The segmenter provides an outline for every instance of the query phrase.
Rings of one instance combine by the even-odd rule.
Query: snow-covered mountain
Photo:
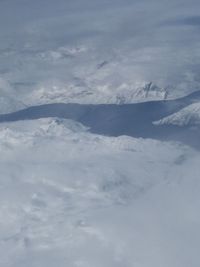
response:
[[[1,205],[0,214],[0,260],[2,267],[49,266],[53,267],[62,266],[102,266],[111,267],[132,266],[132,262],[137,262],[137,266],[159,266],[168,267],[171,261],[177,266],[186,266],[185,261],[193,262],[194,258],[198,258],[198,250],[199,240],[197,235],[200,219],[197,211],[200,185],[199,180],[199,154],[190,148],[174,143],[166,143],[149,139],[145,140],[122,136],[116,138],[90,134],[83,126],[72,121],[53,118],[1,124],[0,129],[0,170],[1,174],[0,183],[0,201]],[[190,235],[190,241],[188,244],[188,228]]]
[[[200,69],[199,0],[112,0],[0,0],[0,185],[0,267],[199,267],[200,227],[199,209],[200,205],[200,144],[199,140],[200,122]]]
[[[177,112],[170,115],[160,120],[153,122],[156,125],[168,125],[187,126],[191,126],[200,125],[200,102],[196,102],[198,103],[194,103],[182,109]]]
[[[163,100],[168,98],[168,93],[167,89],[159,87],[152,83],[145,83],[139,86],[139,85],[134,86],[130,84],[124,84],[114,89],[109,84],[100,86],[96,85],[90,85],[80,79],[75,82],[75,83],[68,86],[43,86],[39,89],[34,90],[27,97],[24,101],[29,105],[39,104],[54,103],[69,103],[92,104],[124,104],[142,102],[154,100]]]

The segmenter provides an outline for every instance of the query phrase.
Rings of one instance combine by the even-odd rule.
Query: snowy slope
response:
[[[198,102],[193,104],[192,104],[171,115],[164,118],[158,121],[154,122],[155,125],[162,125],[166,124],[169,125],[186,126],[191,126],[200,125],[200,103]]]
[[[144,102],[154,100],[163,100],[169,98],[167,89],[158,87],[152,83],[142,83],[141,85],[127,84],[126,83],[119,85],[114,88],[114,85],[110,84],[111,83],[100,84],[88,82],[84,80],[79,79],[68,85],[41,85],[38,90],[33,90],[24,100],[28,106],[33,105],[51,103],[69,103],[92,104],[126,104],[131,103]]]
[[[117,138],[105,137],[88,133],[86,128],[72,121],[51,118],[32,121],[0,124],[0,162],[1,166],[0,171],[0,265],[6,267],[36,267],[79,266],[83,267],[94,266],[117,267],[167,266],[187,267],[189,262],[192,266],[197,266],[199,255],[198,248],[200,244],[200,238],[198,231],[200,221],[199,212],[199,154],[191,149],[177,144],[163,143],[158,141],[138,139],[123,136]]]

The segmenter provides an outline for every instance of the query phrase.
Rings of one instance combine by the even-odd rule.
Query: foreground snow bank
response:
[[[199,191],[200,187],[199,176],[199,157],[197,153],[189,148],[179,145],[150,140],[136,139],[124,136],[116,138],[112,138],[90,134],[85,127],[72,121],[50,118],[40,120],[1,124],[0,129],[0,173],[0,265],[6,267],[42,267],[46,266],[53,267],[61,266],[96,267],[112,267],[174,266],[178,267],[197,266],[199,253],[197,248],[200,244],[199,228],[200,218],[198,214],[199,206]]]

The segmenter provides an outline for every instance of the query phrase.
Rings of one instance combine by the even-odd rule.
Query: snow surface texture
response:
[[[158,121],[154,122],[155,125],[160,125],[169,124],[167,125],[173,124],[171,125],[185,126],[189,125],[191,126],[200,125],[200,103],[194,103],[169,116],[166,117]]]
[[[53,118],[1,124],[0,133],[1,162],[0,201],[1,205],[0,214],[0,265],[6,267],[36,267],[78,266],[85,267],[92,266],[119,267],[166,266],[185,267],[189,265],[196,267],[199,265],[199,253],[198,248],[200,244],[199,228],[200,218],[198,213],[200,184],[199,177],[199,154],[193,150],[182,145],[166,143],[151,140],[136,139],[124,136],[113,138],[90,134],[85,127],[72,121]]]

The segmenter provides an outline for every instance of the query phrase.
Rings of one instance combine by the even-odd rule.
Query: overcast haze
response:
[[[199,85],[199,38],[200,21],[199,10],[200,6],[199,1],[167,1],[163,0],[159,1],[130,1],[126,0],[100,1],[85,0],[79,1],[49,0],[32,1],[28,0],[0,1],[0,13],[1,61],[0,74],[4,82],[8,82],[13,89],[20,84],[27,83],[25,90],[30,92],[34,83],[34,89],[38,89],[41,81],[44,85],[51,83],[58,85],[74,84],[73,77],[84,80],[94,71],[95,65],[105,61],[110,63],[105,71],[92,78],[92,82],[98,85],[111,87],[114,95],[116,89],[124,84],[135,87],[143,83],[152,82],[161,87],[167,87],[172,95],[183,95],[189,92],[197,90]],[[67,60],[55,54],[49,60],[48,52],[55,52],[64,47],[65,48],[81,47],[85,49],[85,53],[72,60]],[[96,82],[100,76],[101,82]],[[21,91],[22,86],[16,88]]]
[[[200,86],[200,1],[190,0],[57,0],[0,0],[0,221],[0,267],[199,267],[200,227],[200,151]]]

